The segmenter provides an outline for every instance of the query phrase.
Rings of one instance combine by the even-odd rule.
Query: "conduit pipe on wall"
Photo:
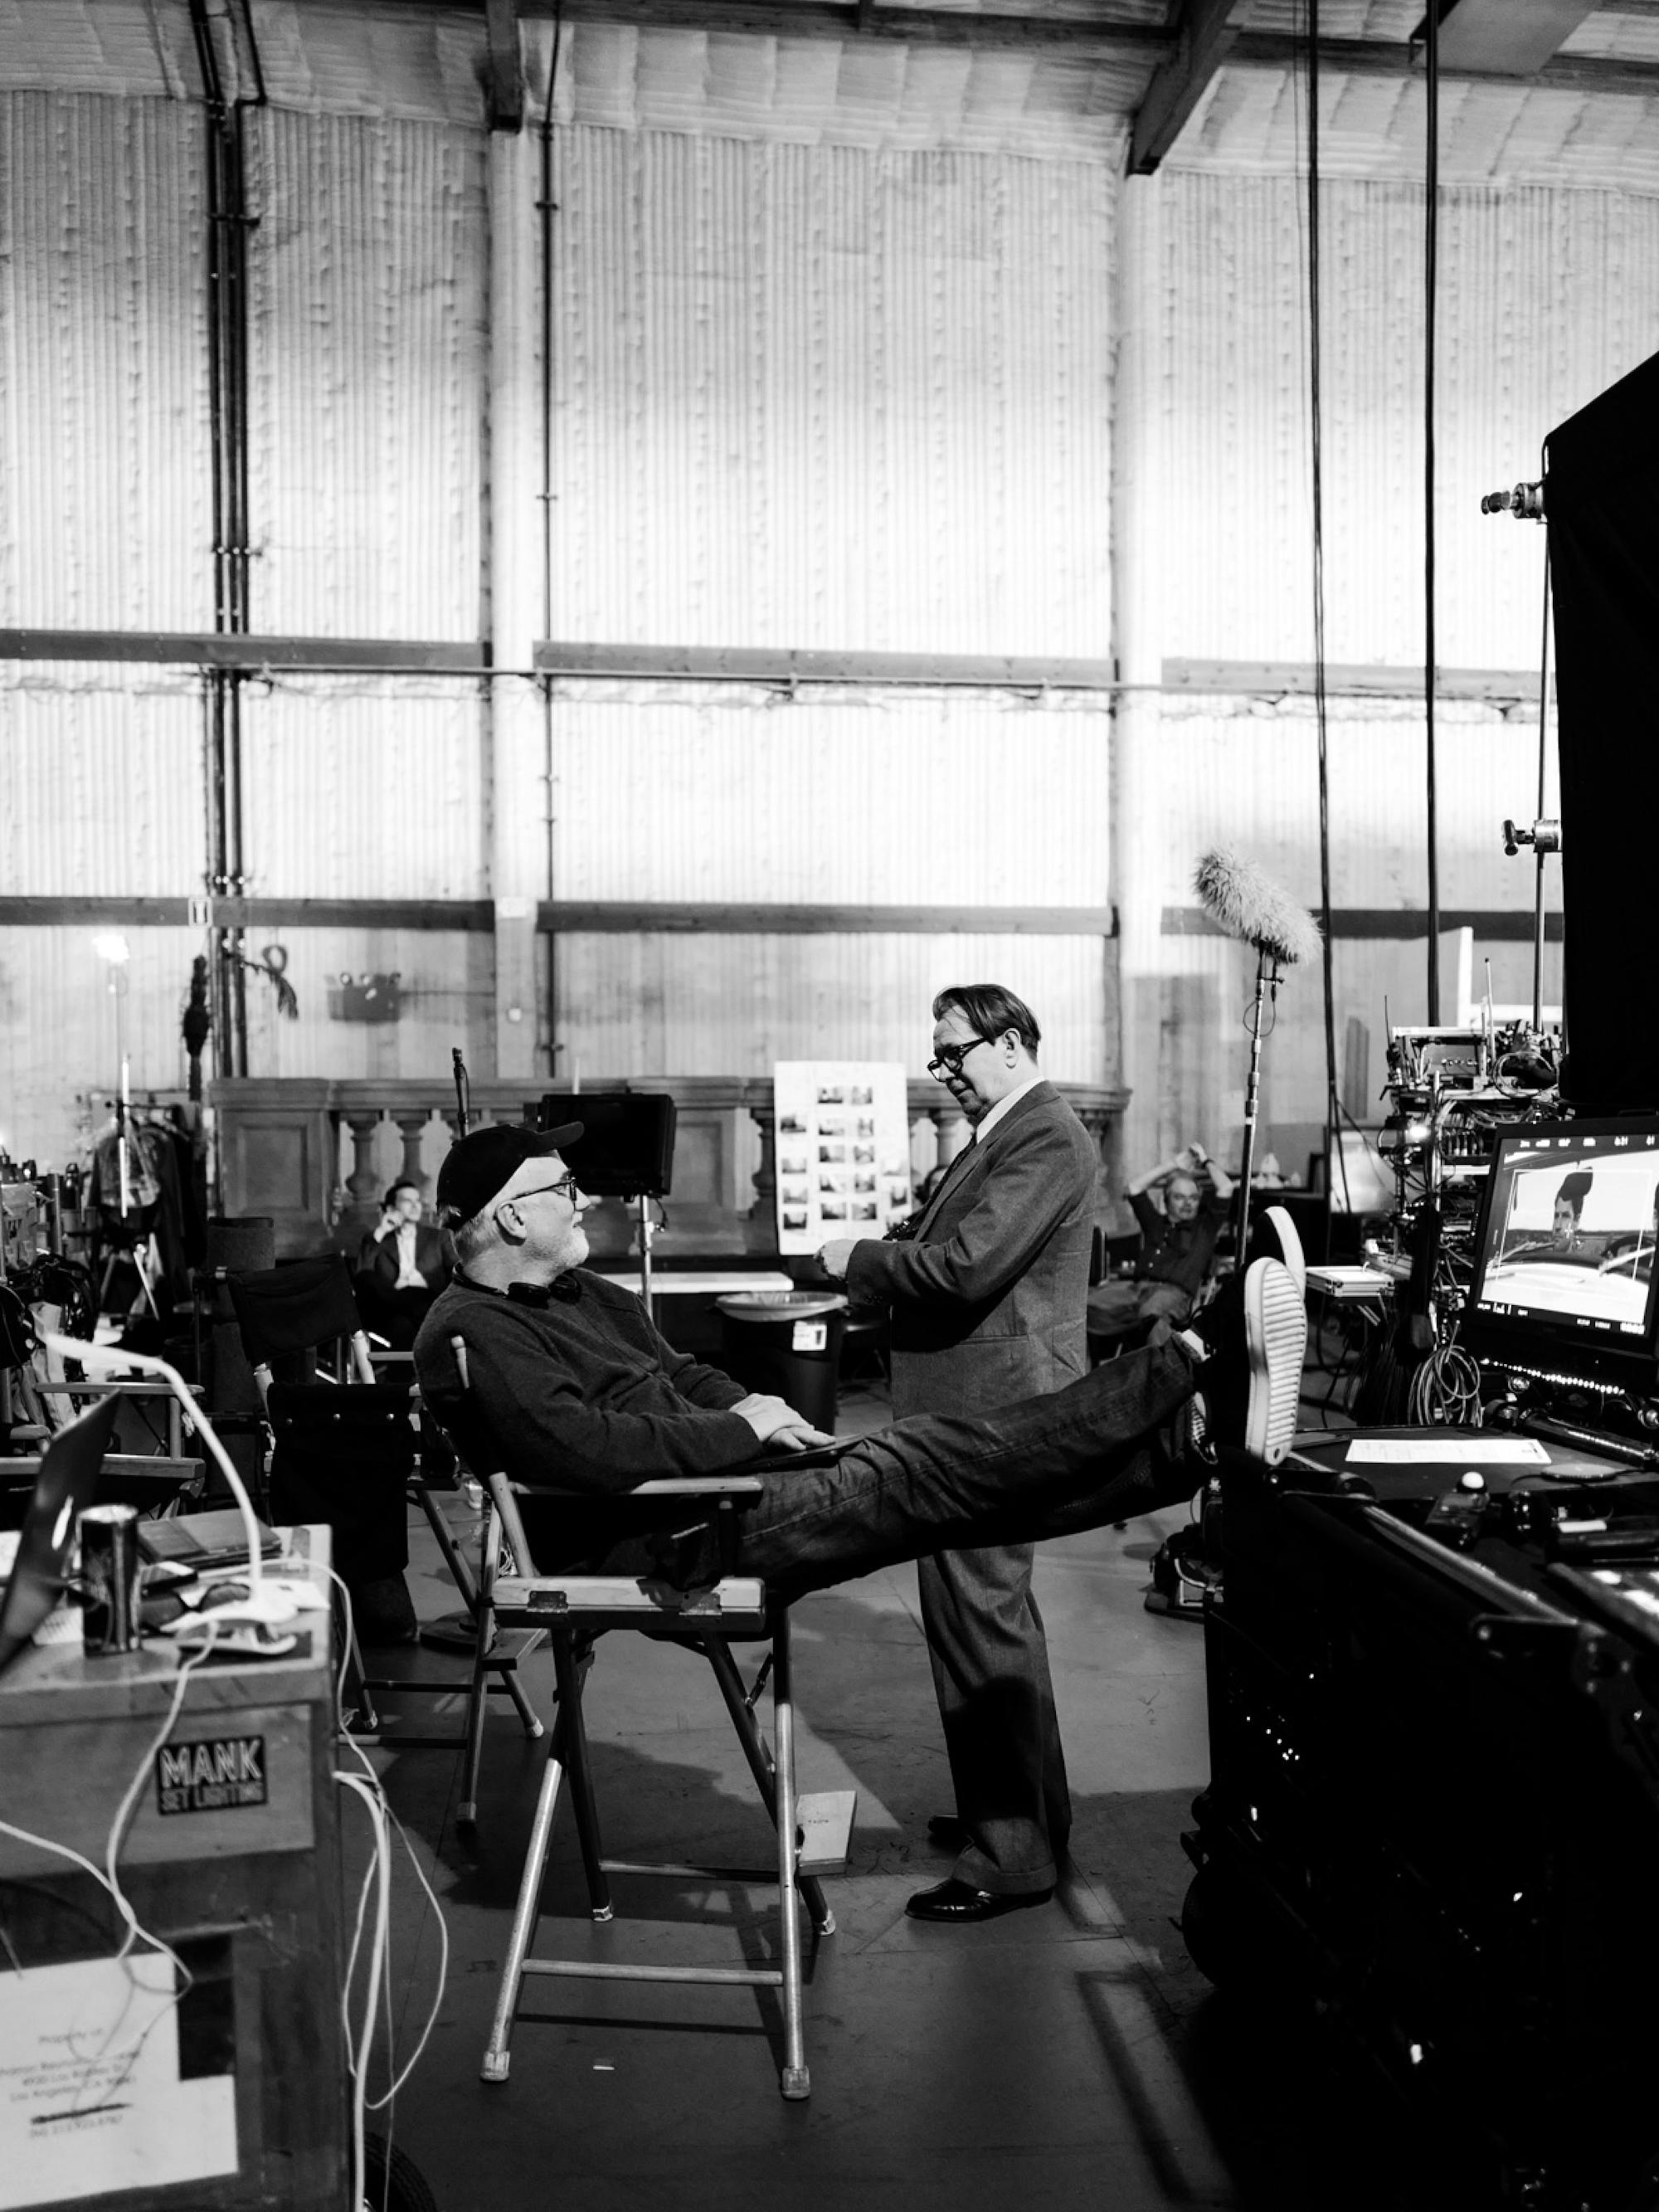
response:
[[[538,203],[540,252],[541,404],[542,638],[554,637],[553,564],[553,412],[554,276],[553,219],[558,210],[553,196],[553,125],[557,77],[562,45],[563,8],[556,6],[545,100],[539,128],[539,191]],[[540,685],[544,713],[546,836],[546,897],[551,902],[557,896],[556,862],[554,675],[544,674]],[[557,1078],[559,1051],[559,947],[556,935],[547,939],[545,998],[549,1074]]]

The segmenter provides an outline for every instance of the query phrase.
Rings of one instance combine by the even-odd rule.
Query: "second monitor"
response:
[[[584,1134],[564,1147],[562,1155],[582,1190],[595,1197],[663,1198],[671,1192],[677,1117],[675,1101],[661,1094],[581,1091],[544,1095],[538,1104],[538,1127],[544,1130],[571,1122],[580,1122]]]

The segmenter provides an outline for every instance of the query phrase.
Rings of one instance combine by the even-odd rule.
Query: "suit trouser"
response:
[[[958,1813],[969,1833],[952,1873],[970,1887],[1003,1894],[1051,1887],[1071,1825],[1071,1806],[1045,1638],[1031,1584],[1034,1546],[1022,1545],[955,1551],[921,1559],[917,1565],[921,1610]]]

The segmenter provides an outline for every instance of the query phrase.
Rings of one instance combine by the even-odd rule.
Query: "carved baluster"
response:
[[[751,1105],[750,1110],[760,1138],[760,1162],[752,1179],[756,1197],[745,1217],[744,1249],[750,1253],[776,1255],[779,1251],[776,1202],[776,1156],[774,1110],[769,1101],[764,1105]]]
[[[429,1119],[429,1109],[423,1108],[410,1111],[395,1111],[392,1115],[402,1141],[403,1155],[398,1179],[414,1184],[422,1195],[424,1205],[428,1179],[422,1165],[422,1149],[423,1135]]]
[[[968,1141],[971,1133],[965,1117],[952,1101],[929,1109],[929,1117],[934,1124],[936,1134],[936,1165],[947,1167]]]
[[[354,1206],[374,1210],[379,1187],[374,1161],[376,1133],[382,1117],[378,1109],[367,1111],[347,1112],[345,1116],[354,1151],[354,1167],[346,1180],[346,1189]]]

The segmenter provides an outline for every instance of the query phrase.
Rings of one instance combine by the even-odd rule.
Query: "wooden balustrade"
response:
[[[380,1194],[394,1176],[414,1182],[429,1201],[433,1165],[457,1125],[453,1091],[447,1075],[431,1081],[256,1079],[214,1082],[208,1091],[216,1125],[222,1211],[228,1214],[271,1217],[279,1257],[340,1249],[351,1253],[378,1217]],[[595,1079],[585,1088],[672,1095],[678,1109],[673,1190],[665,1204],[670,1231],[655,1249],[659,1261],[777,1253],[772,1082],[764,1078]],[[969,1126],[945,1091],[925,1077],[909,1081],[908,1097],[918,1165],[948,1163],[966,1140]],[[1127,1092],[1103,1085],[1058,1085],[1091,1131],[1115,1188],[1119,1127]],[[541,1091],[526,1081],[477,1080],[471,1088],[472,1120],[517,1121],[534,1115]],[[586,1218],[595,1256],[619,1256],[631,1249],[636,1229],[632,1209],[612,1199],[592,1206]],[[401,1158],[387,1174],[385,1130],[390,1125]],[[924,1123],[932,1125],[931,1149],[920,1144]]]

